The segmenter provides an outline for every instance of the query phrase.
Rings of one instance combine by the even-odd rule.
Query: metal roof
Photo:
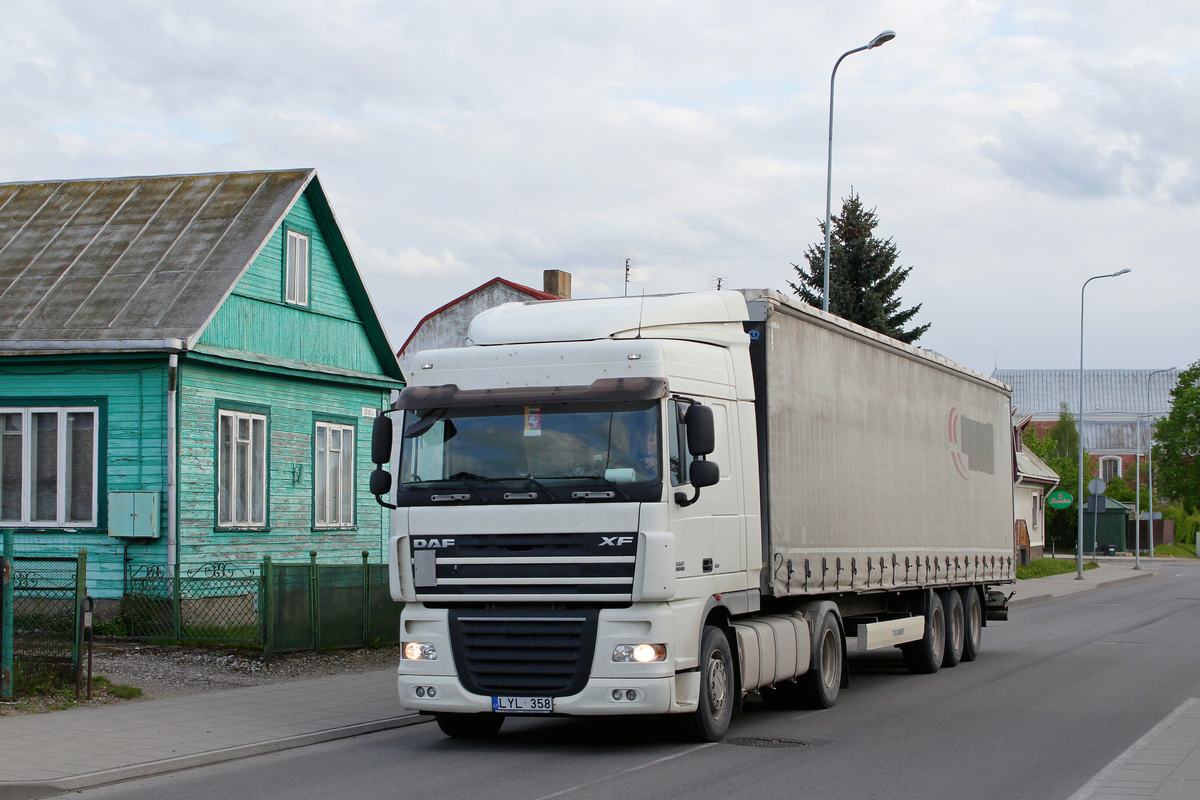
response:
[[[1021,478],[1038,482],[1051,483],[1058,483],[1060,476],[1034,453],[1022,448],[1015,453],[1018,473]]]
[[[122,349],[178,349],[195,340],[315,174],[313,169],[0,184],[0,350],[29,352]]]
[[[1148,379],[1154,370],[1084,370],[1084,415],[1098,414],[1112,419],[1133,418],[1140,414],[1166,415],[1170,406],[1170,392],[1177,381],[1178,369],[1173,369],[1156,375],[1149,382],[1149,408],[1147,404]],[[1009,385],[1013,388],[1012,404],[1021,414],[1033,414],[1036,419],[1053,419],[1058,417],[1060,406],[1064,401],[1072,413],[1078,413],[1079,397],[1079,370],[1006,370],[996,369],[991,376]]]

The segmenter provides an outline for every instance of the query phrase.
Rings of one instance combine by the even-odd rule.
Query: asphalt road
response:
[[[1187,698],[1200,696],[1200,562],[1166,564],[1162,576],[1013,611],[1010,621],[986,627],[980,659],[927,677],[906,674],[897,650],[852,656],[852,680],[834,708],[819,712],[775,712],[752,703],[733,725],[726,743],[705,746],[681,742],[670,723],[636,718],[602,721],[510,718],[497,741],[480,743],[450,740],[431,723],[73,794],[80,798],[321,798],[474,798],[524,800],[600,798],[871,798],[1041,800],[1068,797]]]

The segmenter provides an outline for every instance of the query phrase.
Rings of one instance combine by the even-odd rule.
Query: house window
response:
[[[1032,522],[1032,527],[1036,530],[1039,526],[1039,520],[1041,508],[1040,505],[1040,495],[1035,492],[1032,496],[1032,514],[1031,518]]]
[[[17,526],[95,527],[97,523],[97,408],[0,408],[0,524]]]
[[[267,418],[261,414],[220,410],[218,440],[218,524],[224,526],[266,526],[267,469],[266,464]]]
[[[286,291],[285,298],[287,303],[306,306],[308,303],[309,263],[309,236],[288,229],[286,236]]]
[[[1121,461],[1119,457],[1106,457],[1101,459],[1100,465],[1101,467],[1101,476],[1106,483],[1112,482],[1113,478],[1121,476]]]
[[[314,461],[314,524],[318,527],[348,527],[354,525],[355,498],[354,482],[355,468],[355,427],[317,421]]]

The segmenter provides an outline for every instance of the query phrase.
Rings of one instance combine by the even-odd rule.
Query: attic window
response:
[[[304,306],[308,306],[309,258],[309,236],[289,229],[286,240],[285,276],[286,288],[285,299],[287,303]]]

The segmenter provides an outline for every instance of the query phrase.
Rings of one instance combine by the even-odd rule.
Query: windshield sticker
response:
[[[542,432],[541,427],[541,415],[540,406],[526,406],[524,416],[524,436],[540,436]]]

